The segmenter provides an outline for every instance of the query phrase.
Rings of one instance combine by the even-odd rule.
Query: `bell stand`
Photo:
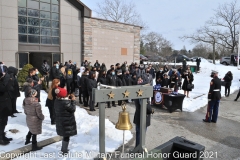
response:
[[[141,153],[145,151],[145,145],[146,125],[146,108],[147,100],[148,98],[153,96],[153,87],[151,86],[138,85],[136,86],[129,86],[116,88],[104,89],[98,89],[94,88],[92,93],[93,95],[93,101],[97,103],[98,103],[99,109],[99,149],[100,155],[106,155],[105,146],[105,102],[115,101],[119,100],[138,99],[142,99],[141,102],[141,106],[140,116],[142,117],[140,120],[140,144],[132,151],[130,152],[135,153]],[[105,158],[100,157],[102,158],[97,158],[97,160],[106,160],[106,156]],[[131,92],[128,96],[124,96],[124,94],[126,95],[126,92]]]

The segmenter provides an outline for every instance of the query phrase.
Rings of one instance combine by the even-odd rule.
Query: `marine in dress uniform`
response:
[[[214,71],[213,71],[211,75],[213,78],[210,83],[210,87],[208,95],[209,102],[208,103],[207,111],[205,119],[203,119],[203,122],[208,122],[208,123],[212,122],[215,123],[217,122],[218,114],[218,110],[221,97],[221,81],[218,77],[218,72]]]

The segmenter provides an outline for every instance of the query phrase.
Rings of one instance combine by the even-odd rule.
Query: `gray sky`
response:
[[[173,43],[173,48],[177,50],[181,50],[185,44],[186,49],[189,50],[193,48],[196,44],[191,44],[188,40],[182,41],[179,37],[186,34],[190,34],[196,31],[199,27],[204,25],[204,23],[212,17],[214,13],[214,9],[218,8],[219,4],[223,4],[231,2],[231,0],[133,0],[131,1],[135,2],[137,11],[140,13],[143,20],[147,24],[149,28],[148,28],[147,32],[154,31],[159,33],[163,35],[167,39]],[[104,1],[102,0],[80,0],[85,4],[94,11],[94,10],[98,9],[97,8],[96,4]],[[93,16],[96,17],[96,13],[93,12]],[[125,0],[130,2],[131,0]]]

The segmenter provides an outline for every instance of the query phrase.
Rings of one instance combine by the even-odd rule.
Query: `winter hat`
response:
[[[57,95],[57,97],[61,98],[65,98],[67,95],[67,90],[64,88],[62,88],[58,87],[55,91],[55,92]]]
[[[38,92],[34,89],[30,89],[28,92],[28,97],[31,97],[36,93]]]

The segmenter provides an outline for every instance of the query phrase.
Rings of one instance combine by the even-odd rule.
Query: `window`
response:
[[[60,20],[59,11],[59,0],[18,0],[18,24],[19,42],[22,43],[33,43],[42,44],[55,45],[59,45],[60,38],[59,37],[60,33],[59,32],[59,18]]]

